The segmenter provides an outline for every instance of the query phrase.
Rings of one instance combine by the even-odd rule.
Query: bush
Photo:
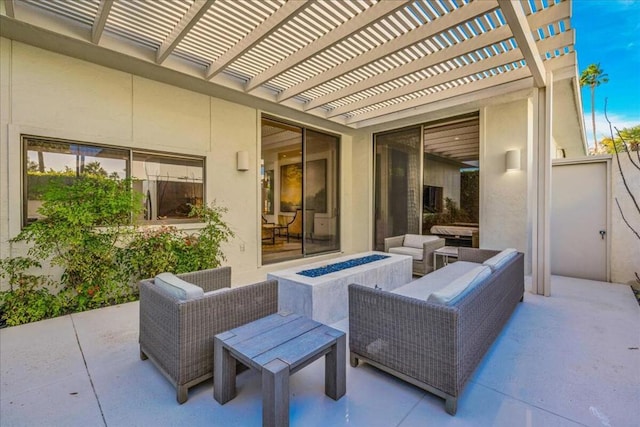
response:
[[[32,322],[59,315],[63,309],[56,300],[55,296],[51,294],[48,288],[54,285],[48,277],[33,275],[25,272],[31,268],[41,268],[40,263],[32,258],[20,257],[2,259],[0,261],[0,278],[7,278],[10,286],[10,291],[0,292],[0,321],[2,325],[12,326]]]
[[[219,267],[225,258],[220,245],[233,237],[233,233],[221,217],[227,210],[214,204],[210,207],[204,206],[192,206],[189,216],[199,218],[206,225],[196,234],[190,234],[180,231],[176,227],[166,226],[154,229],[149,229],[137,234],[127,247],[123,264],[129,267],[128,273],[134,281],[145,278],[153,277],[162,272],[171,272],[176,274]]]
[[[167,226],[138,233],[132,218],[137,218],[142,208],[141,196],[131,190],[131,181],[115,179],[99,175],[86,174],[72,179],[65,177],[51,179],[42,193],[43,204],[38,212],[45,217],[27,226],[13,241],[25,241],[34,243],[29,252],[30,258],[13,258],[0,260],[2,269],[1,277],[9,279],[10,291],[0,293],[0,308],[7,325],[16,325],[55,316],[137,300],[137,281],[165,271],[179,273],[218,267],[225,258],[220,246],[234,235],[221,217],[226,209],[214,206],[192,206],[190,216],[199,218],[206,224],[198,234],[188,234]],[[48,277],[26,274],[25,270],[42,267],[38,260],[50,260],[50,264],[64,267],[60,283],[54,284]],[[48,289],[55,286],[61,289],[55,296]]]

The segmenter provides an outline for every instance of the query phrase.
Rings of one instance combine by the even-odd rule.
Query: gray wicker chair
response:
[[[154,279],[140,281],[140,332],[139,339],[141,360],[149,358],[177,389],[177,401],[182,404],[188,399],[188,388],[213,377],[213,339],[215,335],[277,312],[278,290],[278,282],[273,280],[240,287],[190,300],[180,300],[154,284]],[[177,275],[182,279],[203,288],[205,292],[231,287],[231,267],[223,267],[215,269]]]

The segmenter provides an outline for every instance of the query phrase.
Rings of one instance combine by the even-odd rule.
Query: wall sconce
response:
[[[506,151],[506,172],[512,171],[516,171],[521,169],[521,163],[520,150],[516,149]]]
[[[237,170],[240,171],[248,171],[249,169],[249,155],[247,151],[238,151],[237,154]]]

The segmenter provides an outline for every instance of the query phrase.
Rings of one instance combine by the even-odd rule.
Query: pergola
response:
[[[305,115],[355,129],[375,125],[473,101],[524,90],[533,90],[535,107],[532,174],[537,209],[533,221],[533,283],[539,293],[548,293],[549,271],[549,188],[551,168],[552,89],[554,81],[571,81],[577,117],[581,118],[574,46],[575,35],[570,25],[571,3],[566,0],[160,0],[148,1],[118,0],[5,0],[0,22],[0,35],[74,57],[218,96]]]

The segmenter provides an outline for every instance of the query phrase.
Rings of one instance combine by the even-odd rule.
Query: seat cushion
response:
[[[154,280],[155,285],[162,288],[178,299],[183,300],[188,300],[202,297],[204,293],[203,289],[195,285],[183,280],[171,273],[159,273]]]
[[[409,247],[413,248],[422,249],[425,242],[429,242],[434,241],[439,239],[439,236],[428,235],[406,234],[404,238],[403,245],[405,247]]]
[[[482,264],[464,261],[457,261],[424,276],[405,285],[390,291],[400,295],[423,300],[427,300],[432,293],[440,290],[448,285],[454,280]]]
[[[421,247],[420,249],[411,247],[400,246],[396,247],[389,248],[389,253],[399,254],[412,256],[414,260],[422,261],[423,257],[423,250]]]
[[[490,276],[492,272],[489,266],[481,265],[462,275],[443,288],[431,294],[427,301],[438,304],[451,305],[462,298],[476,286]]]
[[[507,248],[494,256],[484,261],[483,264],[491,268],[492,271],[495,271],[500,268],[504,265],[510,260],[517,255],[516,249],[512,248]]]

